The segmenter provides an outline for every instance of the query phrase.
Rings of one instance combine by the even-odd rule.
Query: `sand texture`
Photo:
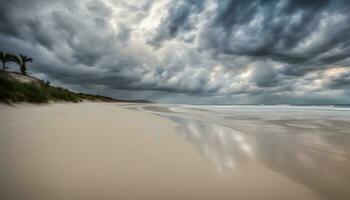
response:
[[[323,197],[304,185],[268,167],[264,164],[254,159],[241,164],[238,170],[220,172],[215,164],[205,156],[200,148],[187,140],[184,135],[179,134],[179,124],[166,118],[149,113],[122,108],[114,103],[82,103],[78,104],[61,104],[39,105],[22,104],[11,107],[6,105],[0,105],[0,189],[1,199],[14,200],[96,200],[142,200],[194,200],[263,199],[295,199],[302,200],[323,199]],[[225,163],[229,167],[235,163]]]

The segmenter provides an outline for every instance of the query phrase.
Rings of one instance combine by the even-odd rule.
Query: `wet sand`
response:
[[[350,199],[350,108],[340,107],[294,106],[201,106],[179,105],[158,105],[158,107],[166,107],[166,109],[155,109],[145,105],[140,105],[137,109],[167,117],[178,124],[177,131],[184,139],[196,146],[199,152],[216,166],[218,171],[225,173],[232,171],[243,174],[242,167],[252,162],[257,162],[280,174],[305,186],[326,199]]]
[[[0,198],[11,200],[42,200],[68,200],[91,199],[106,200],[113,199],[134,200],[143,199],[148,200],[187,199],[191,200],[220,199],[284,199],[297,200],[327,199],[333,195],[334,199],[345,199],[349,173],[343,168],[348,158],[346,149],[338,148],[321,157],[318,150],[309,149],[309,143],[300,145],[299,138],[288,143],[278,143],[273,134],[263,140],[254,133],[246,134],[226,126],[177,116],[163,116],[120,107],[117,103],[81,103],[79,104],[54,104],[41,106],[25,104],[12,107],[0,104]],[[242,125],[242,130],[252,128]],[[323,183],[324,179],[328,180],[329,184]],[[318,179],[322,184],[314,184]],[[309,160],[315,156],[318,160]],[[340,171],[335,174],[334,169]],[[340,179],[337,175],[344,175]],[[332,161],[337,158],[339,162]],[[292,122],[290,127],[295,127]]]

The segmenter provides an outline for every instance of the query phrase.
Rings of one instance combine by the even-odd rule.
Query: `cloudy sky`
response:
[[[55,85],[60,85],[76,91],[81,91],[128,99],[147,99],[160,102],[179,103],[234,104],[329,104],[350,103],[350,0],[258,0],[254,1],[240,0],[57,0],[1,0],[0,13],[0,51],[25,54],[34,58],[34,63],[30,65],[30,73]]]

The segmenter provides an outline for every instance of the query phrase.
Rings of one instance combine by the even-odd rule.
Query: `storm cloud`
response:
[[[312,104],[327,104],[350,103],[350,2],[345,0],[258,0],[254,1],[232,0],[105,0],[98,1],[87,0],[2,0],[0,11],[0,51],[25,54],[34,58],[34,62],[29,68],[32,75],[69,88],[74,90],[95,93],[128,99],[148,99],[161,102],[190,103],[270,104],[281,103]]]

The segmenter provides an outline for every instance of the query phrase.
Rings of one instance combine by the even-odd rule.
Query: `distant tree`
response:
[[[31,58],[20,54],[19,58],[18,56],[14,56],[13,58],[16,63],[18,63],[19,66],[20,64],[20,70],[23,75],[27,75],[26,71],[27,71],[26,63],[29,62],[33,62],[33,59]]]
[[[7,69],[6,64],[8,62],[17,62],[16,58],[17,57],[13,55],[8,53],[2,52],[0,52],[0,59],[2,63],[2,71],[5,71]]]

